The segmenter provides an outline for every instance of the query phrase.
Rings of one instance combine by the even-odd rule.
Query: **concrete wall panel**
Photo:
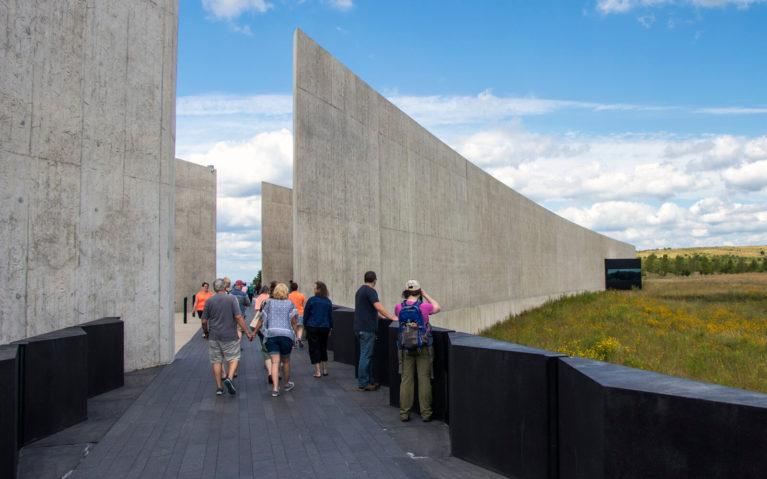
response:
[[[293,279],[293,198],[291,189],[262,181],[261,191],[262,195],[262,283],[267,286],[272,280],[286,283]],[[320,244],[314,244],[312,254],[318,255]]]
[[[192,296],[201,290],[203,280],[212,285],[216,277],[216,203],[217,177],[215,169],[175,159],[175,190],[174,274],[175,278],[174,307],[175,312],[183,312],[183,298],[187,297],[187,310],[191,314],[193,305]]]
[[[587,230],[557,216],[514,191],[457,154],[362,81],[299,30],[294,43],[294,278],[303,285],[319,279],[327,282],[335,303],[353,306],[353,296],[367,269],[379,272],[378,292],[387,310],[395,306],[407,279],[417,278],[446,311],[433,319],[436,325],[472,333],[508,316],[560,295],[604,288],[604,258],[635,256],[634,247]],[[317,246],[331,243],[339,246],[323,250]],[[332,224],[329,231],[319,225]]]
[[[0,100],[3,112],[0,122],[0,153],[4,186],[0,205],[9,228],[3,228],[2,255],[12,267],[3,272],[3,281],[14,293],[0,302],[0,342],[9,342],[106,316],[119,316],[125,319],[126,369],[134,369],[171,361],[174,348],[172,331],[174,206],[173,199],[176,55],[178,0],[139,0],[129,4],[116,0],[66,0],[58,2],[5,2],[0,8],[0,16],[7,27],[0,51],[3,67],[0,76]]]

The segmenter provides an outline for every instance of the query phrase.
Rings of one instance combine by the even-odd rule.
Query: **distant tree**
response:
[[[644,272],[649,273],[657,273],[658,263],[658,259],[654,252],[643,260],[643,268]]]
[[[260,269],[257,274],[254,278],[253,280],[253,284],[260,285],[261,283],[261,281],[262,273]]]
[[[698,271],[702,274],[707,275],[713,273],[713,264],[710,260],[709,257],[704,255],[701,258],[698,263]]]
[[[670,263],[669,259],[668,254],[664,254],[661,258],[659,262],[658,273],[659,275],[664,276],[669,272],[670,268]]]

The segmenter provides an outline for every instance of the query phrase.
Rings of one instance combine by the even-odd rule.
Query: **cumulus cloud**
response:
[[[205,9],[213,14],[218,20],[231,20],[241,15],[246,12],[251,11],[259,13],[264,13],[274,6],[264,0],[202,0],[202,4]]]
[[[261,181],[266,181],[286,186],[292,185],[292,135],[287,129],[261,133],[246,141],[236,142],[218,142],[207,152],[189,155],[185,160],[200,164],[214,166],[218,172],[218,198],[242,198],[260,194]]]
[[[693,7],[712,8],[719,7],[734,6],[740,9],[745,9],[754,4],[762,3],[765,0],[597,0],[597,10],[605,14],[612,14],[625,13],[640,7],[660,7],[660,6],[681,4]]]
[[[726,183],[729,187],[751,191],[759,191],[767,188],[767,159],[749,163],[744,163],[736,167],[728,168],[723,171],[722,175]]]
[[[763,244],[767,235],[767,203],[761,204],[745,205],[716,198],[707,198],[696,203],[688,209],[670,202],[657,206],[636,202],[607,202],[579,207],[568,207],[555,211],[560,215],[578,224],[607,234],[612,237],[635,244],[638,249],[651,249],[676,245],[691,246],[701,246],[747,244]]]

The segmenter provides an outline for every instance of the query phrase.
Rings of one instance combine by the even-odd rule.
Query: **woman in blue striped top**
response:
[[[298,312],[293,302],[288,299],[288,289],[284,282],[276,285],[273,292],[273,298],[265,301],[262,308],[260,317],[255,328],[257,333],[263,325],[265,328],[264,335],[266,339],[266,348],[272,361],[271,374],[273,387],[272,396],[276,397],[280,395],[279,384],[279,365],[282,360],[283,370],[284,391],[291,391],[295,386],[290,379],[290,356],[295,342]]]

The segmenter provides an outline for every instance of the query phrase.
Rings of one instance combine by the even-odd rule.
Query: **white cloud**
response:
[[[722,175],[726,183],[729,187],[752,191],[759,191],[767,188],[767,159],[750,163],[745,163],[736,167],[730,168],[723,171]]]
[[[238,142],[219,142],[207,152],[189,155],[185,160],[200,164],[214,166],[218,172],[218,198],[243,198],[260,194],[261,181],[266,181],[286,186],[292,185],[292,134],[287,130],[282,130],[261,133],[246,141]]]
[[[598,203],[583,207],[569,207],[558,210],[558,214],[580,225],[605,233],[612,237],[635,244],[638,249],[647,249],[678,246],[701,246],[763,244],[767,241],[767,204],[744,205],[725,201],[717,198],[708,198],[698,202],[689,208],[685,208],[673,203],[665,203],[658,207],[636,202],[614,202]]]
[[[732,5],[740,9],[745,9],[754,4],[762,3],[765,0],[681,0],[677,1],[673,0],[597,0],[597,9],[605,14],[620,13],[625,13],[636,8],[645,7],[657,7],[667,5],[675,5],[680,4],[695,7],[712,8]]]
[[[273,5],[263,0],[202,0],[202,4],[204,8],[214,14],[217,19],[231,20],[250,10],[258,13],[264,13],[269,9],[273,7]]]
[[[325,2],[333,8],[338,10],[345,11],[352,9],[354,6],[354,0],[325,0]]]
[[[292,115],[292,95],[258,95],[246,96],[215,94],[204,94],[202,95],[178,97],[176,103],[176,113],[180,116],[217,116],[243,114],[252,115],[260,115],[270,117]]]
[[[626,104],[606,104],[600,103],[536,98],[530,97],[498,97],[486,90],[476,96],[408,96],[393,94],[388,99],[418,122],[429,125],[487,123],[504,120],[518,116],[546,114],[565,109],[585,109],[593,111],[636,110],[664,110],[670,107],[649,106]]]

